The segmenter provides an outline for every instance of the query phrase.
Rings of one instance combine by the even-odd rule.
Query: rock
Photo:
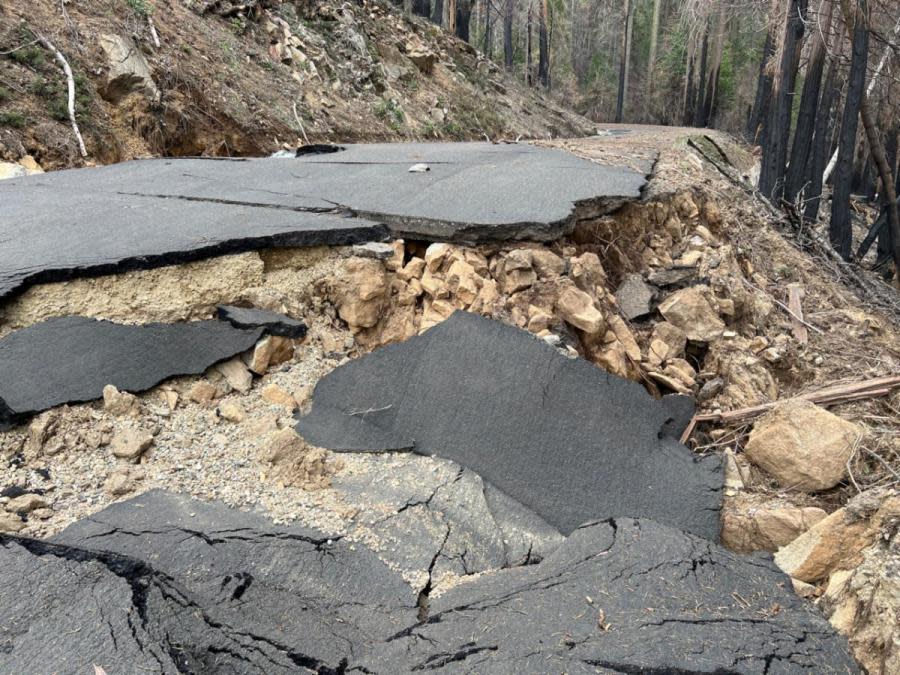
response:
[[[549,250],[544,248],[536,248],[531,251],[532,265],[537,274],[538,278],[543,280],[555,278],[564,274],[566,269],[566,261],[561,257]]]
[[[591,295],[597,294],[606,284],[606,275],[598,256],[594,253],[590,252],[586,252],[570,260],[570,276],[581,290]]]
[[[449,244],[443,243],[432,243],[427,247],[424,258],[425,266],[428,272],[435,273],[439,271],[447,257],[454,248]]]
[[[235,423],[240,423],[245,419],[246,414],[243,408],[239,403],[232,401],[222,402],[218,407],[218,412],[220,417],[228,421]],[[263,397],[265,397],[265,389],[263,392]]]
[[[284,337],[266,336],[255,345],[252,353],[246,361],[249,370],[259,375],[264,375],[269,368],[286,362],[292,359],[294,354],[294,344],[292,340]]]
[[[457,310],[452,304],[444,300],[435,300],[429,303],[426,303],[418,332],[422,333],[447,319]]]
[[[532,251],[528,249],[516,249],[508,253],[502,260],[498,268],[496,276],[501,290],[507,294],[512,294],[530,287],[537,281],[537,275],[532,266]]]
[[[388,271],[397,272],[402,268],[405,257],[405,243],[403,239],[396,239],[388,244],[391,249],[391,254],[385,261],[385,267]]]
[[[742,553],[749,553],[759,550],[774,552],[783,546],[787,545],[828,515],[825,511],[816,507],[798,507],[782,500],[767,501],[756,495],[741,494],[725,500],[722,515],[722,526],[721,539],[723,544],[732,550]]]
[[[25,524],[21,518],[17,514],[8,512],[0,511],[0,533],[15,533],[20,531],[25,528]]]
[[[25,155],[19,160],[19,164],[25,169],[28,175],[39,174],[45,173],[43,169],[33,156],[29,155]]]
[[[641,358],[641,350],[632,332],[626,323],[619,317],[615,315],[611,315],[607,317],[608,328],[611,329],[615,337],[623,346],[625,354],[635,363],[640,362]]]
[[[154,439],[153,435],[133,428],[125,428],[118,431],[113,437],[110,446],[113,455],[118,458],[129,460],[136,463],[144,453],[153,443]]]
[[[483,282],[482,278],[477,274],[472,266],[461,260],[456,260],[451,265],[447,273],[446,278],[447,285],[451,294],[463,305],[462,309],[469,306],[476,298]]]
[[[121,497],[135,490],[137,482],[143,479],[143,473],[135,467],[125,466],[119,466],[110,473],[104,483],[104,490],[113,497]]]
[[[687,337],[682,329],[669,322],[659,322],[654,327],[650,339],[647,362],[653,366],[659,366],[667,360],[683,356],[687,341]]]
[[[261,329],[243,330],[217,320],[164,324],[124,325],[77,316],[68,316],[48,320],[13,332],[0,339],[0,425],[20,421],[28,415],[66,403],[87,401],[102,397],[104,386],[112,384],[120,390],[135,392],[146,391],[165,379],[178,375],[199,374],[215,363],[249,349],[260,337]]]
[[[556,310],[560,317],[568,323],[590,335],[596,335],[605,329],[606,324],[603,313],[595,307],[591,296],[578,288],[568,287],[560,295],[557,301]]]
[[[406,56],[411,60],[422,73],[427,74],[431,73],[437,60],[437,55],[432,51],[422,46],[417,46],[406,51]]]
[[[28,173],[24,167],[20,164],[15,162],[8,162],[0,161],[0,180],[15,178],[19,178],[28,175]]]
[[[212,401],[215,397],[217,393],[217,388],[209,382],[204,379],[193,384],[188,394],[188,398],[193,401],[200,404],[206,404]]]
[[[350,247],[349,255],[354,257],[369,258],[385,262],[385,268],[389,259],[396,270],[396,262],[395,257],[397,253],[397,249],[391,244],[382,242],[364,242],[366,243],[356,244]],[[400,255],[402,260],[402,240],[400,243]]]
[[[7,503],[5,507],[7,511],[21,515],[26,515],[38,509],[48,508],[48,504],[40,495],[28,493],[13,498]]]
[[[421,279],[425,271],[426,263],[424,259],[416,257],[412,257],[404,267],[397,271],[397,277],[402,280],[408,282],[414,279]]]
[[[276,384],[270,384],[263,388],[261,395],[263,399],[273,404],[280,405],[292,410],[296,407],[296,402],[291,394]]]
[[[286,338],[303,339],[307,332],[307,326],[302,322],[280,313],[264,309],[238,307],[229,305],[218,305],[217,311],[218,318],[228,322],[237,328],[248,329],[263,328],[268,335]]]
[[[123,98],[134,91],[141,89],[151,98],[159,98],[159,91],[153,81],[149,66],[142,53],[130,39],[119,35],[109,34],[100,34],[100,45],[106,55],[108,71],[105,81],[101,89],[102,96],[110,102],[117,103]]]
[[[720,337],[726,327],[709,301],[706,294],[707,288],[703,286],[694,286],[676,292],[666,298],[659,306],[659,310],[667,321],[684,331],[688,339],[699,342],[712,342]]]
[[[378,350],[340,366],[317,382],[310,413],[298,418],[297,430],[310,444],[339,451],[392,451],[411,449],[420,454],[453,459],[527,506],[566,535],[586,521],[619,513],[640,513],[715,539],[719,529],[718,510],[722,480],[720,461],[714,456],[699,459],[675,441],[690,416],[676,409],[683,399],[654,400],[639,384],[609,375],[583,359],[569,359],[528,332],[466,312],[455,312],[448,320],[401,344]],[[681,484],[680,490],[658,490],[658,484]]]
[[[139,416],[140,412],[140,405],[138,399],[132,394],[125,392],[121,392],[113,385],[107,385],[102,389],[104,404],[104,409],[111,414],[118,417],[127,415],[132,416]]]
[[[260,461],[270,466],[270,476],[282,484],[311,490],[328,487],[333,469],[326,463],[327,451],[310,446],[291,428],[285,428],[274,433],[270,436],[264,449],[260,454]]]
[[[829,515],[775,554],[775,561],[779,567],[792,577],[811,583],[821,581],[837,569],[850,570],[861,562],[861,552],[876,541],[881,536],[883,527],[900,517],[900,496],[895,492],[880,490],[869,490],[856,496],[844,507]]]
[[[651,312],[650,304],[655,296],[655,289],[645,282],[641,274],[628,274],[615,292],[615,297],[620,310],[627,320],[632,320],[645,316]]]
[[[375,326],[378,322],[388,298],[390,288],[383,264],[376,260],[353,258],[345,263],[342,278],[333,280],[331,294],[338,310],[338,314],[347,324],[354,331]]]
[[[686,267],[672,267],[661,269],[657,269],[650,272],[647,279],[649,283],[659,287],[666,287],[686,284],[696,279],[698,269],[694,266],[688,266]]]
[[[223,376],[230,387],[239,392],[245,394],[249,392],[252,386],[253,376],[241,358],[234,358],[215,365],[214,370]]]
[[[715,394],[717,406],[734,409],[753,406],[777,400],[778,389],[771,372],[762,360],[752,354],[749,348],[749,341],[738,336],[727,339],[718,340],[711,346],[704,363],[704,370],[716,374],[716,378],[722,380],[720,391]]]
[[[862,433],[857,426],[809,402],[798,399],[789,399],[779,403],[755,423],[744,451],[747,457],[779,482],[782,487],[810,492],[828,489],[840,482],[846,475],[848,461]]]

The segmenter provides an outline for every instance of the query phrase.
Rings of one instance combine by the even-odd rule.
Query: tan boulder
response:
[[[136,483],[143,479],[143,473],[138,467],[120,466],[114,469],[107,477],[104,483],[104,490],[113,497],[123,496],[133,491],[136,487]]]
[[[532,266],[532,251],[528,249],[516,249],[508,253],[498,266],[497,273],[498,281],[503,292],[507,294],[512,294],[530,287],[536,282],[537,276]]]
[[[659,322],[654,327],[650,339],[647,361],[653,366],[658,366],[668,360],[681,357],[684,353],[687,338],[683,330],[668,322]]]
[[[616,338],[615,333],[608,330],[604,337],[604,341],[599,347],[591,350],[591,360],[605,370],[621,377],[626,378],[630,376],[631,366],[624,344]]]
[[[40,495],[29,493],[10,499],[6,506],[6,510],[12,513],[20,514],[28,514],[36,510],[47,508],[48,504]]]
[[[694,286],[677,291],[665,299],[659,306],[659,310],[667,321],[684,331],[688,339],[699,342],[711,342],[721,337],[726,326],[707,297],[707,288],[702,286]]]
[[[223,376],[230,387],[244,395],[250,391],[252,384],[252,375],[243,361],[240,357],[236,357],[215,365],[214,370]]]
[[[128,460],[136,463],[145,452],[150,448],[154,441],[153,435],[138,429],[130,428],[125,428],[118,431],[113,437],[110,446],[112,453],[115,457]]]
[[[349,258],[344,265],[340,277],[330,280],[327,288],[329,296],[335,304],[339,315],[353,331],[374,326],[381,317],[383,309],[389,295],[390,287],[384,265],[378,260],[363,258]]]
[[[483,279],[476,272],[474,268],[468,263],[462,260],[455,260],[447,271],[446,280],[450,293],[464,305],[467,306],[474,302],[483,283]]]
[[[397,277],[402,280],[408,282],[414,279],[420,279],[424,273],[426,268],[426,262],[424,259],[417,257],[412,257],[397,273]]]
[[[778,393],[777,385],[765,362],[751,353],[749,340],[735,336],[728,339],[718,340],[712,345],[704,362],[704,369],[717,374],[724,384],[721,393],[716,394],[717,405],[728,408],[748,407],[777,400]]]
[[[426,270],[434,273],[439,271],[447,257],[453,249],[452,245],[445,243],[432,243],[427,247],[424,258]]]
[[[307,489],[320,489],[330,486],[330,477],[338,467],[326,464],[327,454],[325,450],[308,445],[292,428],[285,428],[271,434],[259,457],[260,461],[268,467],[267,476],[286,486],[301,487]]]
[[[602,265],[597,254],[590,252],[586,252],[578,256],[571,258],[570,275],[578,288],[592,295],[595,295],[602,290],[605,285],[607,277]]]
[[[127,392],[120,392],[114,385],[110,384],[103,387],[103,392],[104,410],[115,416],[138,416],[140,413],[139,401],[134,395]]]
[[[693,388],[696,383],[697,372],[688,361],[679,358],[669,359],[666,366],[662,372],[667,376],[676,379],[689,388]]]
[[[532,265],[539,279],[551,279],[564,274],[566,267],[566,263],[565,259],[549,250],[542,248],[537,248],[532,250]]]
[[[775,563],[790,576],[809,583],[817,582],[826,578],[834,571],[852,569],[862,561],[861,552],[881,537],[883,526],[900,518],[900,492],[884,490],[869,490],[856,496],[844,507],[829,515],[775,554]]]
[[[294,354],[294,342],[289,338],[278,336],[265,336],[258,342],[245,360],[249,369],[259,375],[264,375],[269,368],[286,362],[292,359]]]
[[[807,401],[799,399],[789,399],[779,403],[755,423],[744,451],[748,459],[774,477],[783,487],[810,492],[828,489],[840,482],[846,475],[848,461],[862,433],[857,426]]]
[[[424,292],[434,299],[441,299],[449,297],[450,291],[447,281],[439,276],[427,268],[421,279],[421,284]]]
[[[405,244],[403,239],[398,239],[391,242],[392,254],[385,262],[385,266],[387,270],[395,272],[399,270],[403,267],[403,263],[405,256]]]
[[[193,401],[200,404],[206,404],[212,401],[215,397],[217,393],[217,388],[212,384],[206,380],[202,380],[193,384],[188,393],[188,398]]]
[[[436,300],[426,303],[424,309],[419,329],[420,334],[429,328],[449,318],[456,309],[451,303],[445,300]]]
[[[560,317],[568,323],[590,335],[597,335],[605,330],[606,324],[603,313],[595,307],[592,297],[585,292],[575,287],[567,287],[560,295],[557,301],[556,310]]]
[[[22,519],[17,514],[0,511],[0,533],[16,533],[21,531],[26,526]]]
[[[240,423],[245,419],[246,414],[243,408],[239,403],[232,401],[222,402],[218,407],[218,413],[221,418],[234,423]]]
[[[783,500],[767,500],[757,495],[741,493],[734,496],[726,498],[723,506],[721,540],[725,546],[742,554],[760,550],[773,552],[788,544],[827,516],[826,511],[816,507],[799,507]]]
[[[614,334],[616,339],[623,345],[624,351],[628,358],[635,362],[641,361],[641,350],[631,330],[623,319],[616,315],[610,314],[607,318],[607,323],[608,327]]]
[[[283,406],[292,410],[296,407],[296,402],[293,396],[284,389],[276,384],[270,384],[262,389],[261,395],[263,399],[273,404]]]
[[[498,283],[493,279],[488,278],[484,280],[481,288],[475,300],[469,308],[469,311],[487,316],[492,316],[501,309],[501,297]]]

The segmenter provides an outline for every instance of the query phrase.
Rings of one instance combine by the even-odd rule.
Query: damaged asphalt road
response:
[[[718,457],[697,458],[675,440],[682,429],[671,420],[684,420],[683,399],[655,400],[638,384],[612,375],[581,359],[569,359],[525,331],[466,312],[456,312],[446,321],[403,343],[388,346],[341,366],[322,378],[314,389],[312,411],[298,420],[297,431],[311,444],[337,451],[409,451],[448,458],[470,469],[530,509],[566,535],[591,519],[625,516],[648,518],[714,540],[718,538],[723,473]]]
[[[649,521],[618,518],[581,527],[541,563],[472,578],[423,605],[421,597],[364,546],[298,526],[275,526],[261,516],[154,490],[74,524],[48,543],[0,535],[0,672],[27,672],[35,663],[59,673],[89,672],[94,663],[109,672],[270,673],[392,673],[428,670],[452,672],[763,673],[857,673],[844,639],[837,636],[824,618],[791,592],[786,577],[764,558],[735,555],[704,540]]]
[[[166,159],[142,160],[96,168],[68,170],[0,182],[0,299],[39,283],[187,262],[212,256],[265,248],[348,244],[385,239],[390,233],[424,239],[478,240],[483,239],[556,239],[564,233],[578,204],[605,211],[640,195],[647,176],[632,169],[593,163],[564,151],[523,144],[431,143],[351,145],[330,154],[244,160]],[[410,174],[410,165],[425,162],[431,171]]]
[[[29,415],[66,403],[82,402],[100,398],[106,385],[110,384],[129,392],[142,392],[173,376],[201,373],[213,364],[252,348],[273,321],[272,313],[256,313],[246,310],[241,314],[244,328],[235,328],[231,322],[218,320],[165,324],[126,325],[75,316],[54,318],[14,332],[0,340],[0,428],[21,422]]]

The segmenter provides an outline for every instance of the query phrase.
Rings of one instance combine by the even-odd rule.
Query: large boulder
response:
[[[847,465],[855,444],[861,436],[861,430],[855,425],[807,401],[799,399],[789,399],[779,403],[755,424],[745,449],[748,458],[776,479],[782,487],[810,492],[829,489],[846,477]]]
[[[773,552],[786,545],[808,530],[828,515],[823,509],[811,506],[803,507],[794,505],[784,500],[766,500],[750,494],[741,493],[726,499],[723,506],[721,539],[723,544],[729,548],[738,552],[745,553],[761,550]]]
[[[708,297],[708,288],[704,286],[695,286],[680,290],[667,297],[659,306],[660,311],[666,320],[684,331],[688,339],[698,342],[708,343],[720,338],[725,328],[724,323]]]
[[[107,100],[115,103],[134,91],[142,90],[151,97],[155,98],[159,96],[159,91],[153,80],[149,65],[140,50],[131,39],[122,36],[113,34],[101,34],[100,39],[100,45],[106,56],[108,70],[105,82],[101,90],[102,96]]]

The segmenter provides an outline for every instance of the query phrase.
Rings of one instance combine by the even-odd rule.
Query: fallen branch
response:
[[[900,375],[890,375],[854,383],[835,385],[793,397],[797,400],[805,400],[819,405],[826,406],[889,395],[893,389],[900,387]],[[732,424],[738,422],[744,422],[759,416],[770,410],[782,401],[777,401],[720,413],[706,413],[694,415],[681,437],[681,442],[686,443],[698,423],[703,422],[715,422],[723,424]]]
[[[158,50],[161,46],[160,40],[154,23],[152,17],[148,15],[147,18],[148,25],[154,45]]]
[[[803,287],[799,284],[789,284],[788,289],[788,305],[794,319],[792,327],[792,332],[796,340],[802,345],[806,345],[809,339],[807,327],[803,316],[802,301],[805,295]]]
[[[797,322],[819,334],[825,334],[822,330],[815,326],[805,321],[801,314],[799,315],[793,311],[790,307],[786,305],[751,283],[744,278],[740,277],[745,284],[752,289],[768,297],[771,297],[772,301],[785,311]]]
[[[88,157],[82,136],[79,129],[75,114],[75,86],[73,73],[66,58],[45,36],[35,33],[36,40],[48,50],[52,52],[57,60],[60,64],[66,76],[68,85],[68,110],[70,122],[79,147],[80,153],[82,157]]]

